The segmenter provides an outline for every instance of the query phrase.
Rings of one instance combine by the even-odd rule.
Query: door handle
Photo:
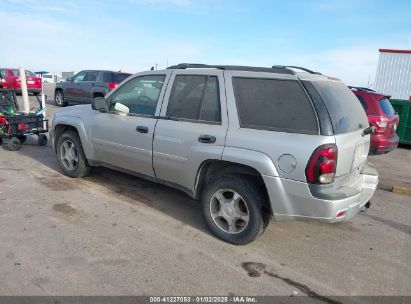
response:
[[[204,143],[214,143],[216,142],[216,138],[215,136],[207,135],[200,135],[199,139],[198,137],[199,142]]]
[[[137,126],[136,129],[137,132],[142,133],[148,133],[149,130],[148,127],[144,126]]]

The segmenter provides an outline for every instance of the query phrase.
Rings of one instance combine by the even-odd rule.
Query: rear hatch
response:
[[[365,111],[354,94],[341,82],[323,78],[316,80],[311,80],[311,82],[317,90],[322,98],[327,109],[331,121],[338,150],[338,154],[335,183],[340,184],[355,183],[358,179],[361,171],[367,160],[370,144],[370,135],[363,135],[363,130],[369,126],[368,120]]]
[[[388,99],[388,96],[384,96],[378,100],[378,103],[383,115],[383,119],[386,123],[385,128],[381,128],[382,133],[383,133],[389,138],[395,135],[396,134],[396,130],[398,126],[399,120],[399,116],[396,114],[394,109]]]
[[[27,70],[26,71],[26,80],[27,88],[30,89],[40,89],[41,87],[41,78],[36,76],[35,74]],[[16,88],[20,88],[21,86],[20,75],[19,70],[15,69],[16,70],[12,70],[13,77],[16,85]]]

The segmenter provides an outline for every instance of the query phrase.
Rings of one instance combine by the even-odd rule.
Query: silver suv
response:
[[[299,71],[296,67],[274,66],[270,68],[235,66],[216,66],[193,64],[180,64],[164,70],[148,71],[130,76],[104,98],[96,98],[91,105],[74,106],[56,111],[50,136],[63,172],[70,177],[82,177],[89,173],[91,166],[104,166],[120,170],[180,189],[195,199],[200,199],[205,222],[209,228],[217,237],[234,244],[247,244],[261,235],[272,216],[275,220],[292,219],[308,219],[329,222],[337,222],[349,219],[369,205],[378,183],[378,173],[367,161],[371,133],[365,113],[355,96],[342,82],[309,70]]]

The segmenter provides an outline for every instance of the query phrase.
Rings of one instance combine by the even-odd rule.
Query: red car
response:
[[[0,88],[5,88],[13,90],[17,93],[21,93],[21,86],[19,74],[19,69],[11,68],[0,68]],[[28,92],[36,95],[41,93],[41,78],[36,76],[35,74],[28,70],[26,70],[26,80],[27,84]]]
[[[375,131],[371,136],[370,154],[384,154],[393,150],[398,146],[399,138],[396,132],[399,122],[399,117],[395,112],[389,100],[390,96],[380,94],[368,88],[356,87],[349,87],[359,100],[363,107],[367,115],[370,125],[371,126],[375,126]]]

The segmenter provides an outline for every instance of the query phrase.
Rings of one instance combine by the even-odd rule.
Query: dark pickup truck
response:
[[[127,73],[102,70],[83,70],[72,77],[68,77],[66,81],[57,83],[55,89],[55,95],[54,99],[57,106],[65,106],[69,104],[69,102],[82,103],[91,103],[92,99],[99,97],[103,97],[131,74]]]

